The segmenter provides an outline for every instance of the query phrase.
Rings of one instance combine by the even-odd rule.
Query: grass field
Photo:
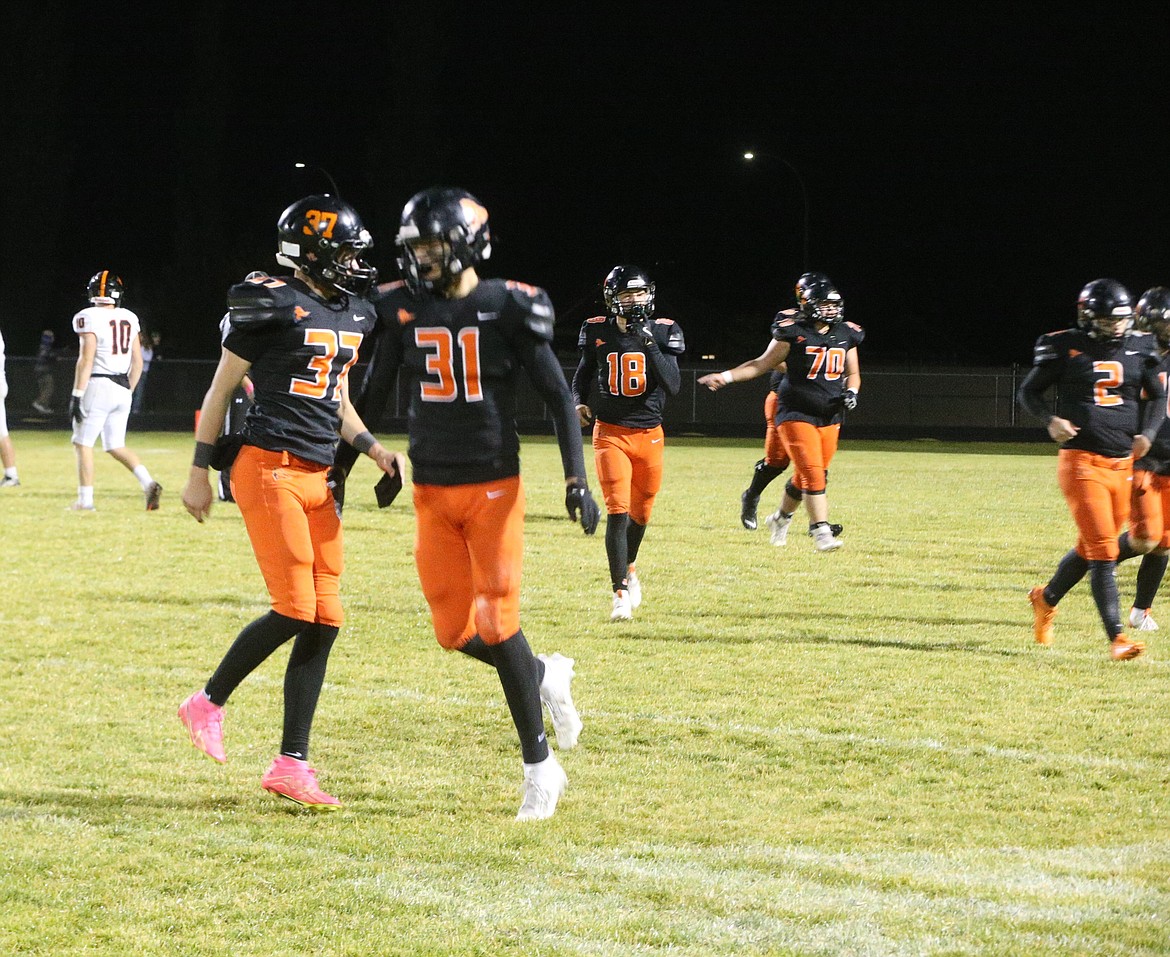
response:
[[[346,513],[348,567],[342,585],[349,620],[335,649],[315,728],[312,761],[345,810],[317,817],[261,792],[258,781],[279,744],[283,650],[249,678],[228,703],[226,767],[191,749],[174,709],[204,681],[240,627],[266,609],[266,596],[234,505],[218,505],[201,527],[178,504],[191,447],[189,435],[133,434],[130,441],[165,487],[161,512],[145,514],[135,480],[106,455],[98,460],[96,514],[68,513],[76,482],[67,434],[15,432],[23,487],[0,490],[0,657],[0,954],[43,955],[884,955],[1170,954],[1170,652],[1164,630],[1151,635],[1147,657],[1112,663],[1085,582],[1063,601],[1053,648],[1033,644],[1025,589],[1044,581],[1073,539],[1049,447],[846,442],[832,468],[832,519],[845,523],[845,548],[819,555],[800,533],[782,550],[738,525],[738,506],[759,442],[674,439],[666,449],[666,481],[638,562],[646,599],[634,622],[611,625],[603,534],[587,539],[564,516],[555,444],[524,440],[529,509],[522,621],[533,648],[576,658],[575,696],[586,725],[579,748],[561,756],[571,782],[553,820],[517,825],[519,752],[495,674],[435,645],[411,561],[413,519],[408,492],[386,512],[373,507],[374,468],[364,459],[352,479]],[[1124,607],[1132,597],[1136,562],[1119,571]]]

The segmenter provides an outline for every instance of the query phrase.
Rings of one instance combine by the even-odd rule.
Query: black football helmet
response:
[[[1092,281],[1084,286],[1079,295],[1077,305],[1077,324],[1080,329],[1096,339],[1120,339],[1133,326],[1134,310],[1132,296],[1123,284],[1113,279],[1105,278]]]
[[[617,265],[610,271],[603,283],[603,298],[609,315],[615,317],[620,316],[633,321],[645,321],[653,315],[655,304],[655,284],[643,270],[633,265]],[[649,294],[644,302],[623,304],[617,299],[621,292],[645,290]]]
[[[1170,349],[1170,288],[1156,285],[1143,293],[1136,306],[1134,324],[1137,329],[1151,333],[1155,336],[1163,350]]]
[[[316,282],[341,293],[365,296],[378,278],[376,269],[362,258],[373,245],[372,237],[353,208],[347,203],[329,195],[312,195],[293,203],[281,215],[277,223],[278,243],[276,259],[281,264],[304,272]]]
[[[798,310],[802,318],[826,323],[832,325],[844,318],[844,302],[840,293],[825,274],[818,272],[805,272],[798,280],[795,287],[795,294]]]
[[[407,203],[402,212],[399,231],[396,237],[398,267],[409,289],[416,294],[422,291],[433,292],[450,286],[466,269],[476,267],[489,258],[491,253],[491,236],[486,208],[470,193],[460,188],[436,187],[417,192]],[[415,245],[438,239],[442,244],[442,252],[438,262],[421,261]]]
[[[116,306],[120,304],[124,291],[124,285],[121,279],[109,270],[102,270],[94,275],[87,283],[87,297],[91,303]]]

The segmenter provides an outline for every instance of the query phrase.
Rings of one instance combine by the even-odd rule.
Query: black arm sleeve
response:
[[[1158,372],[1158,364],[1152,363],[1144,370],[1143,385],[1147,401],[1143,402],[1141,434],[1145,435],[1151,442],[1155,440],[1162,425],[1166,419],[1167,404],[1165,390]]]
[[[1057,380],[1060,371],[1056,363],[1045,363],[1044,365],[1034,366],[1029,372],[1019,388],[1017,396],[1019,405],[1030,414],[1046,422],[1054,415],[1044,394]]]
[[[571,386],[572,396],[575,405],[587,404],[596,369],[596,356],[592,349],[585,348],[581,350],[580,360],[573,376]]]
[[[393,328],[388,324],[379,324],[374,352],[357,395],[351,397],[355,410],[370,429],[375,429],[384,412],[397,380],[397,371],[401,362],[397,328]],[[342,439],[339,443],[335,456],[335,465],[341,467],[347,476],[361,453]]]
[[[681,376],[676,356],[666,353],[659,349],[657,343],[646,346],[645,352],[656,377],[669,396],[676,396],[680,390]]]
[[[580,426],[573,399],[562,369],[549,343],[537,339],[530,335],[520,335],[515,343],[518,358],[527,371],[534,387],[544,400],[552,414],[565,477],[586,478]]]

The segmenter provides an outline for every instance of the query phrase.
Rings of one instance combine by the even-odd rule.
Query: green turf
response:
[[[283,650],[243,683],[228,705],[226,767],[190,748],[174,709],[204,681],[240,627],[266,609],[266,596],[234,505],[217,505],[208,524],[196,525],[177,501],[192,447],[189,435],[132,433],[131,443],[165,487],[161,512],[145,514],[135,480],[99,452],[95,514],[68,513],[76,482],[66,433],[14,433],[23,486],[0,490],[0,675],[0,955],[753,955],[1164,954],[1170,952],[1170,764],[1167,630],[1150,634],[1147,657],[1112,664],[1085,582],[1062,603],[1053,648],[1033,644],[1026,588],[1044,581],[1075,536],[1056,485],[1053,447],[846,442],[831,470],[831,512],[848,544],[833,554],[814,553],[799,515],[785,549],[739,527],[739,495],[761,450],[757,441],[668,440],[665,482],[638,563],[646,600],[633,622],[612,624],[602,531],[588,539],[566,519],[555,444],[526,438],[523,453],[529,503],[522,619],[533,649],[576,658],[575,695],[586,724],[579,748],[561,756],[571,785],[550,822],[515,824],[521,760],[497,680],[483,665],[437,648],[413,570],[410,489],[386,512],[373,507],[374,466],[363,459],[352,479],[346,515],[348,568],[341,585],[349,619],[335,648],[313,738],[312,763],[345,809],[327,817],[304,812],[261,791],[258,781],[279,744]],[[1136,562],[1118,573],[1126,609],[1132,596]],[[779,500],[779,481],[765,495],[760,517]]]

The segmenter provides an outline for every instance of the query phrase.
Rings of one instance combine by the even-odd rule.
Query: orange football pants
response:
[[[1081,450],[1061,449],[1058,455],[1058,481],[1078,530],[1076,550],[1084,559],[1092,561],[1115,561],[1120,553],[1116,539],[1129,517],[1132,487],[1132,456],[1112,458]]]
[[[519,632],[519,601],[522,569],[525,496],[521,477],[515,476],[495,481],[453,486],[414,484],[412,488],[416,516],[415,561],[422,589],[431,611],[432,623],[438,643],[446,649],[458,649],[477,633],[487,645],[498,644]]]
[[[779,402],[779,397],[773,389],[767,393],[764,403],[764,417],[766,426],[764,450],[764,461],[767,466],[783,470],[789,465],[790,459],[785,450],[775,418]]]
[[[272,610],[289,618],[341,627],[344,617],[338,590],[343,566],[343,533],[332,494],[326,483],[328,466],[302,459],[287,452],[273,452],[244,444],[232,466],[230,484],[270,596]]]
[[[1157,474],[1147,470],[1134,469],[1133,476],[1130,522],[1130,538],[1156,542],[1155,548],[1170,549],[1170,531],[1166,521],[1170,514],[1170,476]]]
[[[661,425],[651,429],[630,428],[599,421],[594,424],[593,445],[595,453],[595,467],[608,514],[628,513],[633,521],[641,525],[648,525],[656,495],[661,489],[664,439],[664,433]]]
[[[816,494],[824,492],[826,487],[826,472],[837,450],[840,429],[840,425],[819,426],[799,421],[784,421],[778,427],[785,449],[794,466],[793,482],[800,491]]]

